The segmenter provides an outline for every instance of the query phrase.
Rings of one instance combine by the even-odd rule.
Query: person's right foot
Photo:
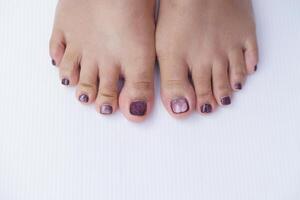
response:
[[[176,117],[180,117],[185,116],[190,113],[196,108],[199,113],[206,114],[212,112],[219,105],[230,105],[232,92],[241,90],[244,85],[247,74],[255,72],[258,59],[258,55],[255,26],[252,14],[252,9],[251,0],[161,0],[161,3],[156,38],[156,45],[161,73],[161,92],[163,103],[170,114]],[[189,79],[189,75],[193,82],[193,86]]]
[[[153,103],[154,90],[153,73],[155,58],[155,27],[154,14],[155,0],[60,0],[58,4],[54,26],[50,44],[50,54],[52,59],[52,64],[59,67],[60,75],[62,84],[68,86],[73,86],[78,84],[77,89],[77,97],[80,102],[84,104],[89,104],[95,101],[99,112],[106,115],[115,111],[119,106],[124,115],[130,120],[135,121],[141,121],[150,113]],[[125,84],[119,97],[117,87],[120,75],[125,78]]]

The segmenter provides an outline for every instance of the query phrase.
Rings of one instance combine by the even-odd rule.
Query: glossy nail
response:
[[[136,102],[132,102],[130,105],[130,113],[135,116],[144,116],[146,114],[147,110],[147,103],[144,101],[134,101]]]
[[[242,84],[240,83],[236,83],[238,84],[234,84],[236,85],[234,86],[236,90],[241,90],[242,88]]]
[[[89,97],[85,94],[83,94],[79,96],[79,101],[83,103],[88,103],[89,101]]]
[[[100,113],[104,115],[107,115],[112,114],[113,110],[112,106],[107,104],[103,104],[100,108]]]
[[[188,102],[186,98],[180,98],[172,100],[171,104],[171,108],[172,110],[175,114],[179,114],[187,112],[189,110],[189,106]]]
[[[204,113],[211,113],[212,112],[212,108],[211,104],[203,104],[205,105],[201,106],[201,112]]]
[[[67,86],[71,83],[70,82],[68,79],[64,78],[64,80],[63,78],[61,82],[62,84],[63,85]]]
[[[224,105],[230,105],[231,103],[231,98],[228,96],[226,97],[221,98],[221,104]]]
[[[53,66],[56,66],[56,63],[54,59],[51,60],[53,61],[51,61]]]

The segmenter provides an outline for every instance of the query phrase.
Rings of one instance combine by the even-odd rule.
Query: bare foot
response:
[[[112,114],[119,106],[124,115],[130,120],[139,121],[143,120],[151,110],[153,103],[154,90],[153,83],[153,73],[155,58],[155,29],[154,14],[155,0],[60,0],[57,7],[56,16],[54,24],[53,32],[50,43],[50,54],[53,60],[52,63],[59,67],[60,75],[63,85],[69,86],[73,86],[77,85],[77,99],[84,104],[96,103],[97,109],[101,114]],[[118,94],[117,83],[120,77],[125,78],[125,84],[119,96]]]
[[[219,105],[230,105],[232,92],[241,90],[245,83],[247,75],[256,71],[258,59],[258,54],[255,25],[252,12],[251,0],[188,0],[184,1],[180,0],[161,0],[161,4],[158,24],[157,29],[157,39],[156,43],[161,72],[161,86],[162,100],[169,113],[176,117],[182,117],[187,115],[195,109],[200,113],[206,114],[211,112]],[[189,75],[192,78],[193,86],[189,80]]]

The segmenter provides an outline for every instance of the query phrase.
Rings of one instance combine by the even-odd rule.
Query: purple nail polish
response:
[[[62,84],[63,85],[67,86],[71,83],[70,82],[68,79],[64,78],[64,80],[63,78],[61,82]]]
[[[237,83],[236,85],[235,83],[235,89],[240,90],[242,89],[242,84],[241,83]]]
[[[201,106],[201,112],[204,113],[211,113],[212,112],[212,108],[211,104],[203,104],[205,105]]]
[[[221,98],[221,104],[224,105],[230,105],[231,103],[231,98],[228,96],[226,97]]]
[[[112,106],[107,104],[103,104],[100,108],[100,113],[104,115],[107,115],[112,114],[113,110]]]
[[[83,94],[79,96],[79,101],[83,103],[88,103],[89,101],[89,97],[85,94]]]
[[[144,116],[146,114],[147,110],[147,103],[144,101],[134,101],[136,102],[132,102],[130,105],[130,113],[135,116]]]
[[[53,66],[56,66],[56,63],[54,59],[51,60],[53,61],[51,61]]]
[[[171,108],[172,110],[175,114],[179,114],[187,112],[189,110],[189,106],[188,102],[186,98],[177,98],[179,99],[172,100],[171,104]]]
[[[254,67],[254,71],[257,71],[258,68],[257,65]]]

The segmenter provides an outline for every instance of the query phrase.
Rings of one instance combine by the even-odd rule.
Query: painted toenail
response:
[[[146,114],[147,110],[147,103],[144,101],[134,101],[136,102],[132,102],[130,105],[130,113],[135,116],[144,116]]]
[[[257,71],[258,68],[257,65],[254,67],[254,71]]]
[[[175,114],[179,114],[187,112],[189,109],[189,105],[187,100],[185,99],[187,98],[177,98],[179,99],[172,100],[171,105],[172,110]]]
[[[242,84],[241,83],[237,83],[236,85],[235,83],[235,89],[240,90],[242,89]]]
[[[204,113],[211,113],[212,111],[212,106],[209,104],[203,104],[205,105],[201,106],[201,112]]]
[[[52,59],[52,65],[55,66],[56,66],[56,63],[54,59]]]
[[[85,94],[83,94],[79,96],[79,101],[83,103],[88,103],[89,101],[89,97]]]
[[[100,113],[106,115],[112,114],[113,110],[112,106],[107,104],[103,104],[100,108]]]
[[[62,79],[62,83],[61,81],[62,85],[68,86],[70,83],[71,82],[67,79],[66,78]]]
[[[231,98],[228,96],[226,97],[221,98],[221,104],[224,105],[230,105],[231,103]]]

